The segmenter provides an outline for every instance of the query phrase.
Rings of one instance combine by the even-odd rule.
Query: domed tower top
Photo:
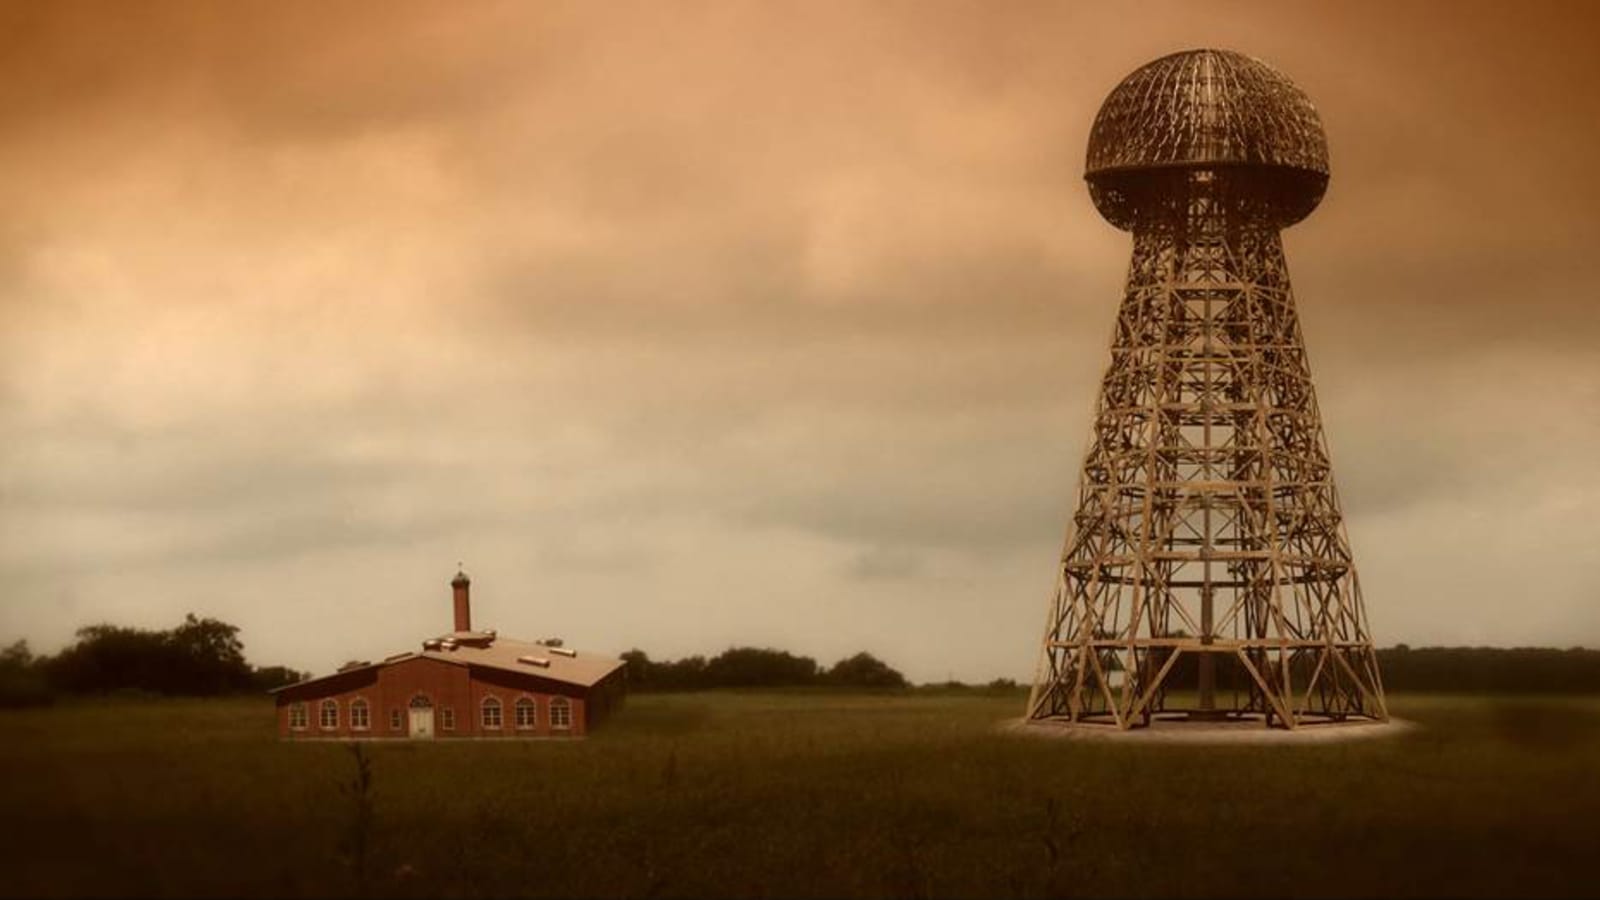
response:
[[[1232,51],[1199,49],[1170,54],[1144,65],[1126,77],[1103,102],[1091,130],[1085,172],[1098,209],[1113,223],[1128,230],[1172,207],[1171,198],[1160,204],[1150,192],[1170,193],[1188,180],[1180,174],[1201,170],[1224,173],[1235,195],[1243,188],[1257,211],[1265,211],[1280,227],[1298,221],[1315,208],[1325,189],[1329,172],[1326,140],[1319,116],[1306,94],[1284,75],[1260,60]]]

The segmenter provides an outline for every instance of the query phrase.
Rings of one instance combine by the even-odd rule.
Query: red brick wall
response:
[[[390,665],[347,673],[301,688],[289,688],[277,694],[277,717],[280,736],[291,738],[405,738],[409,728],[407,709],[412,698],[419,693],[427,696],[435,708],[435,734],[450,735],[442,727],[441,709],[454,707],[459,733],[470,694],[466,667],[429,659],[415,658]],[[352,728],[351,705],[357,698],[366,699],[370,712],[370,727],[364,731]],[[340,715],[337,729],[321,728],[320,704],[327,699],[338,701]],[[296,702],[306,702],[307,728],[292,731],[289,726],[289,707]],[[398,731],[391,729],[391,711],[401,710],[401,726]]]
[[[434,732],[436,737],[458,736],[464,733],[465,717],[471,699],[467,667],[425,658],[414,658],[383,667],[379,680],[386,700],[385,729],[391,709],[401,710],[402,729],[398,732],[385,732],[385,736],[406,737],[409,726],[408,708],[412,698],[420,694],[431,700],[434,710]],[[455,717],[455,730],[444,729],[443,714],[444,709],[453,709]]]
[[[380,669],[365,669],[335,676],[303,688],[288,688],[276,694],[279,736],[295,738],[328,737],[348,737],[354,733],[350,727],[350,702],[357,697],[364,697],[368,702],[372,715],[372,726],[382,726],[377,686]],[[320,728],[320,702],[330,698],[339,701],[339,720],[337,729],[327,730]],[[289,716],[291,704],[304,702],[306,709],[306,727],[292,731],[289,726]]]
[[[626,677],[626,669],[622,668],[615,671],[590,688],[585,699],[586,715],[586,725],[590,728],[598,726],[621,706],[625,695]]]
[[[410,700],[419,693],[428,697],[433,704],[435,737],[575,737],[585,735],[620,699],[620,671],[589,690],[528,674],[459,665],[439,660],[415,658],[388,665],[352,672],[299,688],[288,688],[276,694],[279,735],[286,738],[407,738]],[[516,725],[515,702],[525,695],[536,703],[535,727],[520,730]],[[571,728],[551,728],[551,700],[562,697],[571,705]],[[501,701],[501,728],[482,728],[482,702],[491,695]],[[351,729],[351,703],[358,698],[366,699],[370,712],[370,728],[364,731]],[[320,703],[327,698],[339,702],[338,728],[320,728]],[[306,703],[307,727],[302,730],[289,729],[289,708],[296,702]],[[389,729],[392,709],[401,712],[401,728],[397,731]],[[454,730],[444,728],[443,710],[454,710]]]
[[[526,674],[506,672],[496,669],[474,668],[472,674],[474,733],[483,736],[535,737],[544,736],[581,736],[587,733],[585,710],[586,694],[584,688]],[[502,706],[502,727],[497,731],[481,729],[481,704],[489,695],[500,699]],[[515,701],[523,695],[533,699],[536,705],[536,725],[530,729],[518,729],[515,724]],[[566,699],[571,708],[571,727],[567,729],[552,729],[550,715],[551,701],[557,697]]]

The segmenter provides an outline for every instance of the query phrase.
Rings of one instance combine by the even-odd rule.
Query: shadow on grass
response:
[[[1488,710],[1487,722],[1491,733],[1501,740],[1516,746],[1538,749],[1563,749],[1591,741],[1600,736],[1600,711],[1591,706],[1554,699],[1505,699],[1494,702]]]
[[[619,716],[602,731],[597,731],[596,736],[606,739],[646,736],[677,737],[700,732],[711,713],[710,704],[685,697],[672,697],[670,701],[652,705],[637,703],[631,704],[624,714]]]

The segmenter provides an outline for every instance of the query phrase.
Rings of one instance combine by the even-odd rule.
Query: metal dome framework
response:
[[[1260,60],[1230,51],[1206,49],[1172,54],[1147,64],[1125,78],[1104,101],[1092,128],[1085,172],[1091,176],[1112,170],[1178,165],[1212,165],[1233,163],[1294,168],[1329,174],[1327,146],[1320,118],[1307,95],[1286,77]]]
[[[1076,506],[1061,559],[1027,714],[1028,719],[1134,728],[1160,719],[1255,719],[1276,727],[1388,717],[1371,637],[1339,502],[1281,244],[1280,229],[1308,214],[1321,198],[1328,176],[1326,145],[1317,113],[1301,90],[1265,64],[1236,53],[1202,49],[1161,58],[1130,74],[1108,97],[1092,129],[1086,177],[1097,206],[1110,222],[1134,233],[1134,253],[1095,412],[1092,441],[1082,469]]]
[[[1092,126],[1085,171],[1096,206],[1107,219],[1126,231],[1171,219],[1170,203],[1183,201],[1182,181],[1187,173],[1201,167],[1232,183],[1230,193],[1238,201],[1258,207],[1247,214],[1270,217],[1282,228],[1304,218],[1321,200],[1329,174],[1327,146],[1321,121],[1309,98],[1285,76],[1259,60],[1231,51],[1199,50],[1169,55],[1144,66],[1125,78],[1104,101]]]

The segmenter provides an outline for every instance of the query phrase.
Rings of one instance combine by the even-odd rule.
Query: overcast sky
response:
[[[867,648],[918,680],[1030,676],[1132,243],[1096,215],[1081,181],[1085,136],[1100,101],[1125,74],[1165,52],[1213,45],[1265,58],[1309,92],[1329,133],[1333,178],[1324,204],[1284,239],[1371,624],[1380,644],[1600,645],[1600,172],[1600,26],[1590,4],[637,3],[43,3],[0,6],[0,637],[53,652],[91,622],[169,628],[189,610],[239,624],[251,660],[319,671],[405,649],[450,626],[449,581],[459,559],[473,578],[475,624],[608,653],[639,646],[658,658],[768,644],[830,661]]]

